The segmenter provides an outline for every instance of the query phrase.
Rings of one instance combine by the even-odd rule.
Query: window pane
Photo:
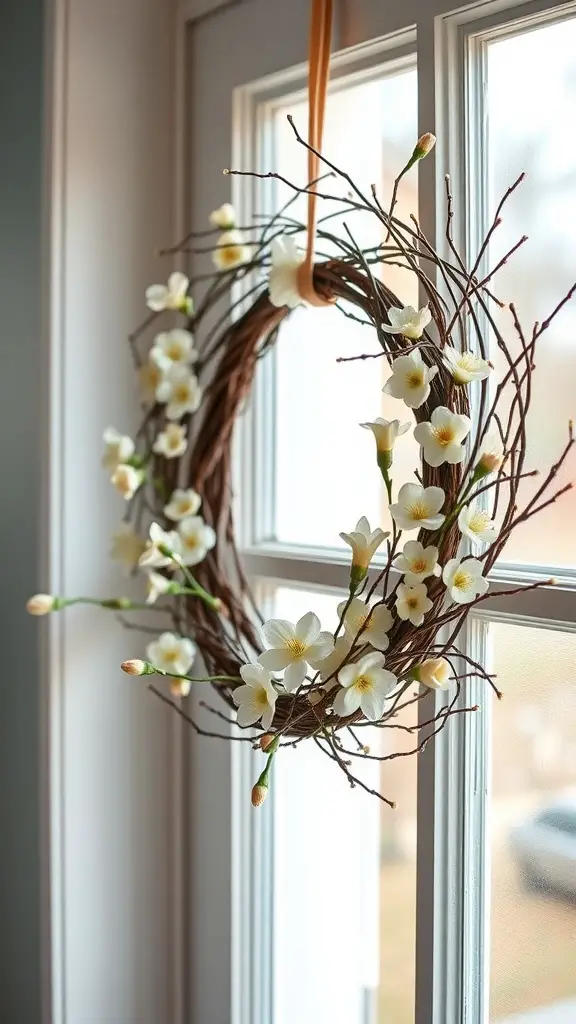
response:
[[[297,309],[282,329],[277,347],[277,405],[275,477],[276,515],[275,534],[281,542],[340,547],[339,531],[352,529],[359,517],[366,514],[372,523],[387,521],[388,509],[375,460],[374,442],[371,433],[360,429],[359,424],[378,416],[407,418],[405,405],[380,393],[389,373],[384,359],[337,363],[336,358],[380,351],[374,330],[345,318],[337,309]],[[416,71],[411,70],[336,91],[328,97],[324,152],[369,194],[371,183],[376,182],[379,195],[387,202],[395,176],[415,144],[417,116]],[[308,105],[302,102],[279,107],[275,116],[276,167],[287,179],[304,185],[306,181],[306,152],[295,140],[285,115],[290,112],[305,136]],[[375,216],[348,213],[344,219],[360,245],[367,248],[380,244],[385,238]],[[401,296],[404,304],[417,302],[414,278],[400,267],[386,270],[386,283]],[[396,451],[397,477],[411,475],[416,464],[416,447],[411,436],[401,438]],[[408,176],[400,191],[399,216],[417,213],[417,175]],[[345,195],[349,187],[339,179],[327,178],[325,188],[330,194]],[[300,197],[289,213],[303,222],[306,216],[305,197]],[[334,203],[319,202],[319,217],[335,211]],[[277,197],[278,205],[287,200],[292,193],[280,185]],[[331,222],[334,233],[346,237],[341,218]],[[331,256],[335,250],[320,242],[318,247]]]
[[[284,749],[275,764],[274,925],[275,1024],[317,1024],[326,1020],[333,1024],[390,1024],[414,1024],[415,926],[416,769],[415,758],[399,758],[386,763],[360,762],[354,768],[366,783],[377,789],[379,777],[383,794],[397,802],[394,811],[357,788],[352,791],[337,767],[309,741],[292,750]],[[340,597],[279,586],[273,597],[274,614],[294,620],[311,609],[318,614],[324,627],[334,629],[337,624],[336,606]],[[358,730],[374,754],[413,748],[414,737],[400,729],[387,730],[384,737],[379,729]],[[414,725],[415,713],[410,708],[398,714],[397,725]],[[338,813],[327,813],[326,808],[338,808]]]
[[[495,622],[491,627],[494,667],[504,699],[493,708],[492,889],[491,1021],[501,1024],[548,1024],[576,1021],[576,689],[573,676],[576,662],[576,634]]]
[[[570,19],[490,43],[487,52],[487,96],[490,211],[494,208],[507,188],[523,170],[527,177],[504,208],[503,221],[495,233],[490,255],[492,265],[526,233],[529,240],[498,275],[497,294],[506,301],[514,300],[522,322],[530,333],[534,321],[543,321],[576,279],[576,236],[573,225],[576,212],[576,137],[571,128],[576,101],[576,19]],[[529,456],[527,469],[550,467],[566,443],[569,419],[574,416],[576,379],[576,304],[570,303],[538,342],[532,406],[529,418]],[[507,561],[576,565],[576,534],[571,526],[576,514],[576,490],[514,532],[504,554]],[[515,352],[520,352],[507,309],[497,314],[501,329]],[[558,478],[559,486],[567,482],[574,473],[574,462]],[[528,498],[540,481],[528,480],[522,494]]]

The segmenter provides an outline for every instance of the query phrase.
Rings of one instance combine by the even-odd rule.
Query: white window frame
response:
[[[483,1024],[488,1014],[489,899],[490,893],[489,860],[486,841],[489,816],[490,732],[491,700],[486,701],[481,682],[471,682],[461,696],[462,702],[482,703],[484,714],[458,717],[419,758],[418,780],[419,806],[417,881],[416,1024]],[[461,10],[443,13],[443,0],[430,4],[406,3],[416,26],[335,56],[333,66],[336,77],[391,55],[404,59],[416,46],[419,72],[419,130],[433,130],[439,139],[435,161],[423,162],[419,183],[421,219],[425,232],[442,244],[443,224],[435,221],[444,211],[443,175],[450,168],[457,209],[463,209],[465,169],[480,162],[479,117],[482,95],[478,77],[485,39],[517,29],[528,17],[536,24],[574,14],[576,3],[558,5],[550,0],[482,0]],[[234,743],[223,769],[217,766],[218,782],[222,772],[232,771],[231,880],[232,889],[231,1010],[233,1024],[270,1024],[272,1001],[269,943],[273,923],[272,878],[262,879],[262,867],[270,864],[272,805],[256,818],[244,799],[256,769],[254,754]],[[273,505],[255,501],[254,481],[269,471],[273,448],[271,397],[274,368],[273,356],[261,368],[250,405],[238,430],[237,490],[242,497],[239,537],[249,574],[262,581],[337,590],[347,587],[347,558],[342,551],[277,544],[272,538]],[[504,564],[496,567],[490,579],[491,599],[466,624],[465,644],[474,657],[489,658],[489,625],[492,620],[574,632],[576,620],[576,576],[567,569]],[[265,104],[302,87],[305,69],[303,65],[234,90],[233,165],[269,171],[274,156],[258,134]],[[560,585],[519,595],[510,601],[497,595],[512,584],[545,580],[552,574],[559,578]],[[477,249],[478,227],[469,208],[455,228],[467,252]],[[245,183],[231,179],[243,223],[250,213]],[[431,696],[421,713],[428,719],[431,705],[440,706],[442,694]],[[475,210],[483,209],[483,196],[474,195]],[[269,195],[262,190],[257,207],[261,210]],[[186,162],[181,151],[178,166]]]

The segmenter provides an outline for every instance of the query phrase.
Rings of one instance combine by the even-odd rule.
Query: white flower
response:
[[[440,576],[441,568],[438,564],[438,548],[432,545],[424,547],[420,541],[410,540],[405,543],[401,554],[397,555],[393,564],[404,576],[404,582],[411,587],[423,582],[428,576]]]
[[[390,506],[390,511],[398,527],[403,530],[423,529],[432,530],[438,529],[445,520],[445,515],[439,513],[445,499],[444,491],[438,487],[430,487],[424,488],[418,484],[408,483],[401,487],[398,496],[398,502]]]
[[[141,366],[138,372],[139,381],[142,397],[147,401],[153,402],[157,401],[157,394],[159,390],[164,382],[167,370],[170,368],[170,363],[167,359],[161,361],[157,352],[154,360],[150,358],[147,363]]]
[[[183,564],[189,566],[198,564],[204,559],[208,551],[214,547],[216,542],[216,534],[212,527],[205,523],[201,516],[191,516],[182,520],[178,526],[178,533],[180,540],[180,553]]]
[[[378,527],[371,532],[369,522],[366,517],[362,517],[357,523],[354,531],[349,534],[343,533],[339,535],[352,549],[352,567],[364,570],[364,575],[377,549],[390,534]]]
[[[181,552],[181,544],[179,535],[174,532],[166,532],[154,521],[149,527],[149,540],[144,551],[138,560],[141,568],[159,568],[167,566],[178,560]],[[177,557],[172,559],[170,551]]]
[[[157,392],[157,400],[166,404],[166,417],[171,420],[180,420],[185,414],[196,412],[201,403],[203,391],[198,382],[196,375],[192,373],[186,365],[176,363],[169,370],[164,380],[160,385]]]
[[[304,259],[304,255],[299,249],[294,236],[283,235],[274,239],[271,244],[271,266],[269,278],[269,298],[272,305],[279,307],[286,306],[294,308],[303,302],[298,290],[298,270]]]
[[[261,665],[245,665],[240,668],[240,674],[245,684],[238,687],[233,691],[233,699],[238,706],[237,719],[238,725],[245,727],[253,725],[260,719],[264,730],[268,730],[271,726],[274,715],[277,693],[273,685],[270,672]]]
[[[213,262],[217,269],[221,271],[232,269],[245,263],[250,260],[250,247],[244,244],[241,233],[235,230],[230,230],[221,235],[218,239],[217,246],[214,250],[212,256]]]
[[[419,583],[413,586],[408,586],[405,584],[399,584],[397,589],[396,610],[399,617],[404,620],[409,620],[414,626],[419,626],[423,623],[425,614],[433,607],[433,602],[427,597],[427,586],[423,583]]]
[[[422,336],[424,329],[431,320],[431,314],[427,305],[418,310],[411,306],[407,306],[402,308],[396,307],[391,307],[388,312],[388,317],[391,325],[383,324],[381,328],[385,333],[400,334],[411,340],[417,340]]]
[[[166,632],[161,634],[157,640],[149,644],[146,649],[147,660],[156,668],[168,673],[174,672],[178,675],[187,673],[193,662],[196,652],[196,646],[190,639],[181,637],[170,632]]]
[[[103,467],[112,472],[119,464],[128,462],[134,454],[135,448],[133,440],[128,435],[121,435],[114,427],[108,427],[104,432],[103,437],[105,448],[104,454],[102,458],[102,463]]]
[[[468,558],[463,561],[455,558],[448,561],[444,568],[442,578],[449,592],[453,602],[460,604],[470,603],[478,596],[485,594],[488,589],[488,580],[482,576],[483,564],[475,558]]]
[[[177,488],[172,493],[169,503],[163,509],[165,516],[173,521],[178,521],[195,515],[200,507],[201,501],[200,495],[191,488],[186,490]]]
[[[231,203],[227,202],[211,212],[209,216],[209,220],[212,225],[223,230],[229,230],[235,227],[236,223],[236,215],[234,207]]]
[[[146,546],[145,542],[135,531],[131,524],[123,524],[119,531],[113,534],[110,556],[113,560],[121,562],[128,570],[133,569],[137,564]]]
[[[54,609],[57,602],[53,595],[47,594],[37,594],[29,598],[26,605],[26,609],[28,613],[34,616],[42,616],[48,614]]]
[[[475,479],[479,479],[499,470],[504,460],[504,453],[502,441],[496,429],[490,428],[483,439],[479,449],[481,453],[474,472]]]
[[[194,363],[198,358],[198,353],[194,347],[192,334],[188,331],[183,329],[174,329],[169,331],[158,333],[149,354],[150,361],[156,364],[164,371],[169,368],[172,363],[186,364]]]
[[[333,705],[335,713],[341,717],[347,717],[360,709],[367,720],[377,721],[382,717],[386,700],[397,684],[397,678],[393,673],[383,668],[385,656],[375,651],[363,657],[357,663],[345,665],[339,672],[339,681],[342,687],[336,697]]]
[[[417,681],[426,686],[433,689],[447,689],[449,685],[449,681],[451,670],[449,663],[444,658],[440,658],[428,659],[412,669],[412,674]]]
[[[187,436],[185,428],[175,423],[166,424],[165,431],[160,432],[157,436],[153,446],[153,451],[157,454],[163,455],[166,458],[175,458],[179,457],[186,451],[187,445]]]
[[[189,285],[189,278],[181,272],[174,272],[170,276],[166,285],[152,285],[146,291],[146,305],[155,312],[166,310],[178,311],[187,313],[191,313],[191,300],[186,296]]]
[[[459,384],[466,384],[472,381],[478,380],[482,380],[488,377],[492,369],[491,364],[487,361],[474,355],[470,352],[462,352],[450,346],[446,346],[443,350],[443,355],[448,365],[448,368],[453,377],[454,381]]]
[[[161,574],[152,571],[147,575],[146,590],[147,588],[146,604],[154,604],[159,596],[168,592],[173,585],[171,580]]]
[[[465,451],[462,443],[471,429],[471,421],[468,416],[453,413],[447,407],[439,406],[432,412],[430,421],[419,423],[414,430],[414,437],[423,449],[423,458],[428,465],[437,467],[447,462],[451,464],[458,464],[464,459]]]
[[[263,636],[270,649],[262,653],[258,660],[267,669],[274,671],[285,671],[284,686],[290,693],[298,688],[305,679],[308,665],[314,666],[330,653],[334,645],[334,639],[330,633],[321,631],[320,621],[314,613],[308,612],[296,624],[280,619],[269,619],[262,627]]]
[[[392,614],[385,605],[379,604],[372,608],[359,597],[354,597],[350,603],[344,618],[345,635],[349,643],[353,642],[358,636],[357,643],[367,643],[381,651],[385,651],[389,645],[389,639],[387,635],[393,624]],[[338,615],[341,617],[348,602],[344,601],[337,607]]]
[[[495,540],[497,536],[497,531],[495,528],[495,523],[490,518],[489,512],[480,507],[473,501],[461,510],[458,517],[458,523],[461,533],[477,545]]]
[[[353,637],[349,637],[345,634],[337,639],[333,649],[328,655],[316,662],[314,667],[320,674],[322,680],[330,679],[326,690],[329,690],[336,685],[337,671],[346,657],[349,653],[351,649]]]
[[[409,408],[418,408],[427,400],[430,394],[430,382],[438,372],[438,366],[429,367],[424,363],[419,348],[394,360],[391,367],[392,375],[385,384],[383,392],[403,401]]]
[[[143,477],[143,472],[129,465],[120,464],[116,468],[111,477],[111,481],[121,495],[126,500],[130,500],[134,495],[142,483]]]
[[[170,680],[170,691],[173,697],[178,698],[185,698],[191,693],[191,680],[174,678]]]
[[[371,430],[374,436],[378,453],[391,452],[396,442],[397,438],[407,432],[410,429],[411,423],[400,424],[399,420],[388,421],[379,417],[374,421],[360,424],[363,428]]]

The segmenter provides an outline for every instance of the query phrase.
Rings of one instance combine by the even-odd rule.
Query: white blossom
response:
[[[419,626],[423,623],[425,614],[433,607],[433,602],[427,597],[427,586],[423,583],[418,583],[413,586],[409,586],[405,584],[399,584],[397,590],[397,595],[395,607],[398,615],[402,620],[409,620],[414,626]]]
[[[396,556],[393,564],[404,576],[404,582],[409,586],[415,586],[431,576],[440,576],[441,568],[438,564],[438,548],[432,545],[424,547],[421,542],[414,540],[409,540],[404,545],[402,553]]]
[[[274,715],[277,693],[273,684],[270,672],[260,664],[240,666],[240,674],[245,684],[233,689],[233,699],[238,706],[237,719],[238,725],[242,727],[250,726],[261,720],[262,727],[265,731],[270,728]]]
[[[130,465],[121,464],[116,467],[111,477],[111,481],[118,491],[125,500],[129,500],[133,497],[143,481],[143,472]]]
[[[139,559],[139,567],[148,569],[165,567],[179,561],[181,550],[181,542],[178,533],[164,531],[157,522],[153,522],[149,529],[149,540],[144,551]],[[172,552],[176,557],[171,557]]]
[[[471,421],[468,416],[454,413],[444,406],[439,406],[432,412],[430,421],[419,423],[414,430],[414,438],[422,447],[424,460],[429,466],[437,467],[445,463],[456,464],[464,460],[465,450],[462,443],[471,429]]]
[[[488,511],[482,508],[473,500],[469,505],[465,506],[460,512],[458,518],[458,524],[462,535],[468,537],[474,544],[479,545],[495,540],[497,536],[497,532],[494,521],[490,519],[490,515]]]
[[[433,531],[439,528],[445,520],[445,515],[439,513],[445,499],[444,491],[438,487],[430,487],[424,488],[418,484],[408,483],[401,487],[398,496],[398,503],[390,505],[390,511],[398,527],[403,530],[424,529]]]
[[[378,604],[371,608],[368,603],[357,596],[350,601],[343,621],[346,637],[350,643],[357,639],[358,644],[367,643],[381,651],[385,651],[389,645],[389,639],[387,634],[393,624],[393,618],[389,609],[383,604]],[[348,602],[344,601],[337,606],[338,615],[342,616]]]
[[[146,651],[147,660],[157,669],[167,673],[186,674],[192,665],[196,652],[196,646],[190,639],[179,636],[171,632],[164,632],[154,641],[147,646]]]
[[[298,270],[304,259],[304,255],[300,250],[294,237],[290,235],[283,235],[274,239],[271,244],[271,266],[269,278],[269,296],[271,304],[278,307],[287,306],[292,309],[303,302],[298,290]]]
[[[229,270],[248,262],[251,254],[250,247],[244,244],[241,233],[235,230],[230,230],[220,236],[212,255],[213,262],[216,268],[221,271]]]
[[[363,570],[367,569],[377,549],[390,534],[378,527],[372,532],[367,517],[361,517],[354,530],[350,534],[343,533],[339,535],[352,549],[352,567]]]
[[[223,230],[232,230],[236,225],[236,213],[232,204],[227,202],[211,212],[209,216],[209,220],[212,225]]]
[[[147,574],[146,589],[146,604],[154,604],[159,596],[169,592],[173,585],[171,580],[162,574],[152,571]]]
[[[138,375],[141,393],[144,400],[148,402],[156,402],[158,393],[165,380],[167,370],[170,368],[170,362],[166,359],[161,360],[158,352],[154,359],[151,358],[139,368]]]
[[[120,464],[128,462],[133,456],[135,449],[134,441],[127,435],[122,435],[114,427],[108,427],[104,432],[103,437],[105,448],[104,454],[102,458],[102,466],[111,472]]]
[[[187,365],[195,362],[198,358],[198,353],[194,347],[193,335],[187,330],[177,328],[169,331],[159,333],[155,338],[149,354],[150,361],[154,363],[164,371],[170,368],[170,364],[183,364]]]
[[[448,561],[444,568],[442,577],[453,602],[460,604],[466,604],[474,601],[476,597],[486,593],[489,585],[487,580],[482,574],[483,566],[481,562],[474,558],[467,558],[461,561],[455,558]]]
[[[178,533],[180,540],[180,554],[183,564],[189,566],[195,565],[202,561],[208,552],[216,545],[216,535],[214,529],[199,516],[189,516],[178,523]]]
[[[424,329],[431,320],[431,314],[427,305],[418,310],[411,306],[407,306],[402,308],[396,307],[391,307],[388,312],[389,325],[384,324],[380,327],[384,332],[394,334],[400,334],[411,340],[417,340],[422,336]]]
[[[371,430],[374,436],[378,453],[387,453],[392,451],[398,437],[406,433],[410,429],[411,423],[400,424],[399,420],[388,421],[379,417],[374,421],[368,422],[360,424],[363,428]]]
[[[174,423],[168,423],[163,431],[158,434],[153,445],[153,451],[157,454],[162,455],[166,458],[176,458],[181,456],[186,451],[187,445],[187,436],[186,429],[178,424]]]
[[[319,619],[313,612],[309,612],[299,619],[296,624],[280,619],[271,619],[264,623],[262,632],[269,649],[263,652],[258,660],[266,668],[272,671],[285,671],[283,685],[290,693],[298,688],[305,679],[308,664],[313,667],[330,653],[334,645],[333,636],[327,632],[322,632]]]
[[[201,503],[200,495],[194,489],[177,489],[172,492],[169,503],[163,509],[165,516],[173,521],[178,521],[195,515],[200,507]]]
[[[443,350],[443,355],[454,380],[458,384],[466,384],[476,380],[480,381],[488,377],[492,369],[491,363],[467,351],[462,352],[451,346],[446,346]]]
[[[394,360],[391,367],[392,375],[385,384],[383,392],[403,401],[409,408],[419,408],[428,398],[431,390],[430,383],[439,370],[436,366],[429,367],[424,363],[419,348]]]
[[[160,312],[164,310],[178,311],[189,314],[191,310],[191,301],[187,295],[189,280],[187,276],[180,272],[174,272],[170,276],[166,285],[155,284],[146,289],[146,304],[153,312]]]
[[[441,658],[428,659],[412,669],[412,673],[415,679],[422,684],[432,689],[439,689],[444,690],[448,688],[451,671],[451,667],[445,658]]]
[[[333,705],[335,713],[342,718],[354,714],[359,708],[368,721],[378,721],[383,715],[386,700],[397,685],[397,677],[392,673],[384,668],[385,656],[377,651],[364,656],[356,663],[345,665],[338,674],[338,679],[342,689],[338,692]]]
[[[138,565],[139,559],[145,549],[146,543],[135,531],[131,524],[122,524],[121,528],[112,535],[112,541],[110,553],[110,557],[124,565],[128,570],[132,570]]]
[[[185,414],[196,412],[201,403],[203,391],[198,382],[196,375],[192,373],[186,365],[176,363],[170,368],[157,392],[157,401],[167,403],[165,412],[168,419],[178,422]]]

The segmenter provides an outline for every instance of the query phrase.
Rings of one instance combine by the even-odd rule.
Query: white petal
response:
[[[167,288],[163,285],[151,285],[146,291],[146,304],[153,312],[160,312],[166,308],[167,294]]]
[[[295,633],[294,625],[287,620],[279,619],[270,619],[262,625],[262,633],[267,643],[272,647],[284,647],[288,641],[294,639]]]
[[[250,726],[256,723],[262,717],[262,706],[258,700],[253,698],[242,703],[237,712],[237,722],[239,726],[244,727]]]
[[[371,721],[378,721],[383,715],[386,697],[383,693],[374,691],[366,692],[361,695],[360,707],[365,717]]]
[[[261,665],[247,664],[240,667],[240,675],[246,684],[253,686],[262,686],[264,682],[269,680],[269,672]],[[239,687],[232,693],[236,701],[236,695],[246,687]]]
[[[321,624],[316,614],[312,612],[308,612],[298,620],[294,628],[294,635],[306,645],[313,643],[320,632]]]
[[[181,272],[173,272],[168,279],[168,288],[171,294],[178,297],[184,297],[187,291],[189,284],[189,280],[187,276]]]
[[[284,686],[288,692],[292,692],[298,688],[302,683],[306,675],[306,663],[303,661],[298,661],[289,665],[286,669],[283,680]]]
[[[287,648],[274,648],[263,652],[259,657],[259,661],[262,666],[271,671],[281,671],[291,664],[292,660],[292,656],[290,652]]]
[[[266,732],[270,727],[274,717],[275,710],[275,706],[268,705],[264,711],[262,715],[262,727]]]
[[[341,689],[336,696],[333,705],[334,712],[341,717],[346,717],[357,711],[360,706],[360,701],[361,697],[359,691],[354,688],[350,689]]]

